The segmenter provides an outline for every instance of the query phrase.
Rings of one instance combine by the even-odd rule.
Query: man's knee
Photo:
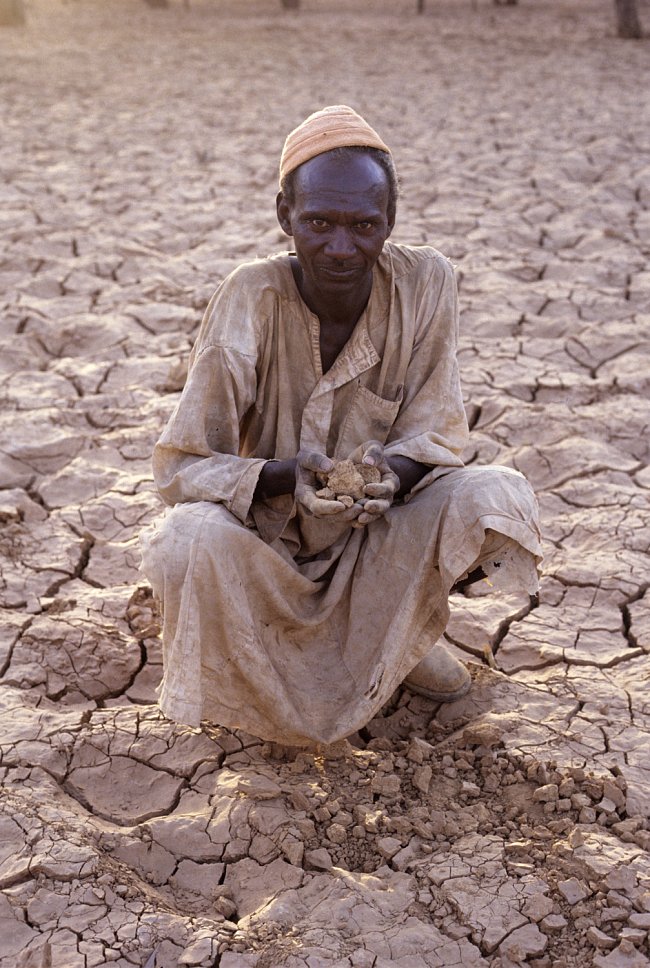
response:
[[[206,559],[213,561],[224,554],[236,555],[240,547],[257,534],[248,529],[223,506],[212,502],[194,502],[177,504],[141,538],[143,570],[153,584],[158,576],[164,574],[168,581],[181,580],[189,568]]]
[[[434,481],[427,489],[442,502],[468,511],[472,508],[481,513],[487,513],[491,510],[507,513],[514,512],[516,517],[525,516],[536,507],[536,501],[530,484],[521,473],[511,468],[495,465],[479,465],[455,469]]]

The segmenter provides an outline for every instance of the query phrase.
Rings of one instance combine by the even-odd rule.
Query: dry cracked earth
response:
[[[299,14],[283,11],[275,0],[198,0],[157,11],[133,0],[30,0],[25,27],[0,30],[1,123],[0,154],[0,522],[0,968],[90,968],[96,966],[263,968],[512,968],[650,967],[650,670],[649,515],[650,149],[650,46],[615,39],[611,2],[525,2],[516,7],[431,0],[420,18],[409,0],[362,2],[304,0]],[[137,533],[162,511],[149,472],[151,448],[177,398],[201,313],[215,285],[241,260],[285,247],[274,217],[275,167],[285,132],[317,106],[348,102],[370,118],[393,146],[404,186],[396,239],[437,244],[458,266],[462,311],[461,365],[473,434],[467,461],[505,463],[526,472],[540,498],[546,554],[539,600],[492,592],[484,585],[455,596],[447,638],[471,664],[475,686],[467,699],[441,708],[401,690],[360,735],[334,749],[291,751],[209,724],[196,731],[165,721],[154,703],[161,665],[158,616],[138,566]]]

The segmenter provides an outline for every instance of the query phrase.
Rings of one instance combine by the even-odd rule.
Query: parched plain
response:
[[[411,0],[305,0],[297,13],[272,0],[173,0],[166,11],[132,0],[30,0],[25,27],[0,31],[0,395],[0,967],[45,968],[220,966],[224,968],[463,968],[528,964],[540,968],[643,968],[650,965],[650,595],[648,591],[650,402],[650,45],[615,39],[612,4],[603,0],[523,0],[516,6],[430,0],[419,17]],[[539,599],[490,592],[485,584],[454,597],[448,640],[470,663],[475,684],[467,699],[440,708],[401,689],[362,735],[336,749],[290,751],[208,724],[196,731],[166,722],[154,703],[161,668],[159,618],[138,566],[137,535],[162,509],[151,480],[150,451],[182,389],[190,347],[212,289],[240,261],[287,247],[275,219],[276,166],[285,133],[313,109],[342,101],[366,115],[393,147],[403,187],[395,239],[436,245],[456,263],[462,311],[460,361],[472,434],[466,461],[504,463],[524,471],[539,494],[546,551]]]

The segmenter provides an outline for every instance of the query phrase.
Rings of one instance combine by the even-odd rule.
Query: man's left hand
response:
[[[363,527],[382,517],[389,509],[400,486],[400,480],[389,465],[384,453],[384,446],[379,441],[371,441],[363,446],[363,454],[361,462],[378,468],[381,474],[381,482],[366,484],[364,491],[367,496],[359,502],[364,508],[352,523],[352,527]]]

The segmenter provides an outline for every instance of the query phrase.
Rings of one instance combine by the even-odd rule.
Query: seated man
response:
[[[460,455],[468,437],[456,363],[458,323],[456,285],[451,265],[436,249],[388,243],[395,219],[397,184],[391,153],[375,131],[351,108],[335,105],[308,117],[286,140],[281,160],[277,215],[283,231],[293,239],[294,251],[242,265],[223,282],[211,300],[191,356],[187,385],[154,453],[154,476],[163,499],[173,508],[143,539],[143,566],[163,609],[164,676],[159,706],[172,719],[195,726],[205,719],[289,745],[330,743],[354,733],[373,717],[401,682],[439,702],[460,697],[470,686],[468,670],[437,643],[449,616],[447,597],[454,584],[479,570],[512,577],[534,592],[540,550],[535,498],[523,475],[504,467],[464,467]],[[346,458],[378,469],[380,478],[350,505],[322,487],[322,475]]]

